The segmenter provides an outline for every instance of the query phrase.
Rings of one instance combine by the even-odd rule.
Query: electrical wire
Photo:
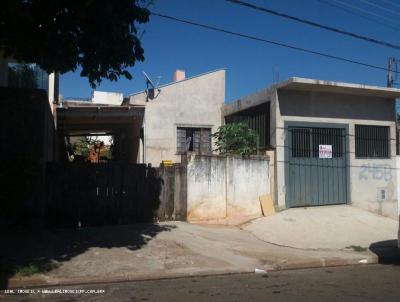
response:
[[[381,25],[394,30],[396,31],[400,31],[400,27],[396,27],[389,24],[373,18],[371,17],[366,16],[362,14],[352,10],[345,7],[343,7],[337,4],[331,3],[329,1],[323,0],[316,0],[319,1],[319,2],[332,7],[339,9],[348,13],[359,17]],[[341,2],[337,1],[335,2],[339,2],[339,3]],[[332,0],[334,1],[336,0]]]
[[[348,3],[337,0],[330,0],[339,3],[342,5],[354,10],[363,12],[370,15],[383,19],[396,24],[399,24],[392,19],[380,14],[375,13],[368,10],[363,9],[353,5],[348,4]]]
[[[382,6],[366,0],[359,0],[360,2],[364,3],[373,7],[375,7],[384,11],[386,11],[393,14],[400,16],[400,13],[398,13],[392,10]]]
[[[332,27],[324,25],[323,24],[304,19],[289,15],[276,11],[262,7],[254,5],[253,4],[238,0],[224,0],[227,2],[231,3],[256,10],[266,13],[274,15],[294,21],[312,26],[323,29],[340,34],[344,35],[361,40],[391,48],[398,50],[400,50],[400,45],[393,44],[389,42],[378,40],[374,38],[369,37],[346,31]]]
[[[388,0],[381,0],[384,2],[389,4],[390,5],[395,6],[400,8],[400,4],[398,4]]]
[[[191,21],[183,19],[154,12],[150,12],[151,15],[159,17],[177,22],[194,26],[211,30],[223,33],[248,39],[286,48],[316,55],[345,62],[350,63],[383,71],[389,71],[387,68],[366,63],[363,62],[345,58],[308,49],[299,47],[284,43],[278,42],[257,37],[228,30],[212,26]],[[400,72],[392,71],[395,73],[399,73]]]

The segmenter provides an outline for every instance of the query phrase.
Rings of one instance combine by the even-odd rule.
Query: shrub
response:
[[[216,143],[215,143],[217,147],[214,151],[218,151],[222,154],[239,154],[243,156],[247,156],[256,153],[257,149],[257,134],[254,130],[249,128],[246,124],[242,123],[231,123],[219,127],[217,132],[211,135],[216,139]]]

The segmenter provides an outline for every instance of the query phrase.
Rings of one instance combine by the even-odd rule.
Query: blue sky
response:
[[[125,95],[145,89],[145,81],[142,75],[143,70],[154,80],[161,76],[160,85],[171,82],[174,69],[184,69],[187,77],[226,67],[226,101],[229,102],[270,85],[273,81],[273,73],[279,73],[279,80],[284,80],[292,76],[347,82],[386,86],[386,72],[355,65],[279,47],[169,21],[151,15],[150,22],[140,27],[144,33],[142,40],[146,61],[138,63],[130,70],[134,78],[130,81],[122,78],[117,82],[103,81],[97,90],[121,92]],[[242,33],[365,62],[370,64],[387,67],[387,59],[392,56],[400,59],[400,51],[326,31],[232,4],[222,0],[155,0],[150,9],[157,12]],[[400,20],[400,0],[340,0],[343,2],[381,16],[368,16],[399,28],[396,30],[353,15],[323,3],[325,1],[334,4],[338,4],[337,0],[257,0],[244,0],[251,3],[338,28],[393,43],[399,45]],[[61,75],[60,92],[65,97],[90,98],[91,89],[86,78],[81,78],[78,71]]]

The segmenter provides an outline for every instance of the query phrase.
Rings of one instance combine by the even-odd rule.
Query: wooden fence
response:
[[[184,193],[176,191],[175,185],[182,175],[180,167],[162,168],[153,168],[138,164],[106,163],[95,164],[77,163],[52,163],[47,165],[46,172],[46,186],[47,194],[45,212],[47,226],[54,227],[71,227],[118,224],[126,224],[177,219],[186,220],[186,207],[181,205],[186,202]]]

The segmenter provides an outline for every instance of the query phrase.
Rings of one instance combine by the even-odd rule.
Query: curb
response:
[[[135,281],[150,281],[174,279],[199,277],[220,276],[224,276],[240,274],[250,274],[254,273],[254,270],[222,270],[218,271],[203,271],[191,273],[160,273],[155,276],[155,274],[140,274],[119,276],[99,277],[89,277],[75,278],[63,280],[46,281],[47,276],[43,275],[19,278],[15,277],[9,278],[7,288],[11,289],[20,288],[50,287],[59,286],[87,285],[92,284],[117,283]],[[374,255],[369,255],[361,259],[351,259],[349,260],[337,258],[327,258],[304,260],[274,264],[267,268],[267,272],[275,272],[289,270],[320,268],[347,266],[374,264],[378,264],[378,257]]]
[[[351,259],[347,260],[338,258],[322,258],[318,260],[310,260],[294,262],[283,263],[274,265],[270,271],[295,270],[300,269],[323,268],[330,267],[351,266],[371,264],[378,264],[379,260],[377,256],[373,256],[369,255],[360,259]]]
[[[90,277],[74,278],[63,280],[47,282],[42,274],[42,279],[38,276],[21,278],[15,277],[8,279],[8,289],[23,288],[48,287],[61,286],[84,285],[111,283],[118,283],[136,281],[138,282],[143,281],[150,281],[176,279],[215,276],[222,276],[253,273],[252,271],[240,270],[231,270],[229,271],[217,271],[213,272],[207,271],[190,274],[186,273],[169,273],[159,274],[156,276],[148,274],[149,275],[141,274],[120,276],[100,277]]]

